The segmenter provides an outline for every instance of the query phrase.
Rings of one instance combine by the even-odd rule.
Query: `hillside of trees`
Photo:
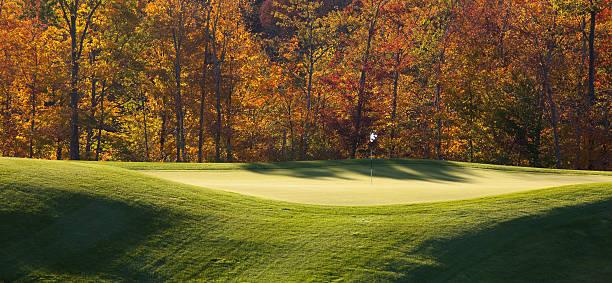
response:
[[[610,0],[219,0],[0,0],[0,156],[52,159],[188,162],[239,162],[358,158],[369,157],[369,132],[379,134],[372,148],[376,157],[437,159],[528,166],[609,170],[612,138],[610,127],[612,87],[612,17]]]

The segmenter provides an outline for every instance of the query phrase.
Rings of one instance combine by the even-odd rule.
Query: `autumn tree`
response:
[[[175,118],[176,162],[187,161],[187,157],[185,135],[185,111],[182,91],[183,87],[182,81],[183,77],[183,60],[187,35],[193,27],[193,15],[196,6],[192,3],[186,0],[161,0],[148,3],[147,11],[153,21],[152,28],[157,29],[157,35],[160,40],[165,40],[170,41],[173,56],[172,60],[174,77],[174,93],[173,97]]]
[[[609,169],[611,59],[612,49],[609,30],[611,10],[608,1],[585,0],[533,1],[455,0],[424,1],[418,0],[262,0],[255,1],[133,0],[0,0],[0,155],[52,159],[124,160],[128,161],[231,162],[358,158],[366,151],[366,134],[373,130],[380,135],[372,150],[377,157],[421,158],[579,169]]]
[[[102,3],[102,0],[94,0],[86,1],[74,0],[70,1],[66,0],[59,0],[59,3],[63,19],[65,20],[64,27],[68,32],[71,40],[70,47],[71,50],[70,55],[71,68],[70,91],[71,125],[70,152],[70,159],[75,160],[80,160],[79,147],[80,134],[79,129],[79,102],[80,98],[78,89],[80,60],[83,53],[83,44],[88,34],[88,30],[91,25],[94,16]]]
[[[303,159],[307,155],[313,105],[313,96],[315,81],[315,74],[320,66],[321,60],[327,56],[333,43],[334,27],[332,23],[322,15],[322,1],[311,0],[307,1],[289,0],[285,4],[279,5],[280,11],[274,14],[279,20],[278,25],[286,29],[292,34],[290,39],[286,40],[286,52],[290,52],[289,60],[293,62],[291,70],[288,70],[287,75],[293,76],[299,89],[303,92],[305,99],[305,116],[302,123],[303,127],[303,133],[301,139],[301,153]],[[317,97],[317,103],[321,98]]]
[[[364,106],[367,102],[365,96],[366,79],[372,44],[373,39],[377,29],[377,24],[382,10],[388,1],[385,0],[371,1],[363,1],[364,12],[363,14],[366,28],[367,26],[366,40],[361,61],[360,72],[357,93],[357,104],[353,119],[354,127],[354,131],[351,144],[350,158],[355,160],[357,149],[362,139],[364,139],[364,135],[362,132],[362,118]]]

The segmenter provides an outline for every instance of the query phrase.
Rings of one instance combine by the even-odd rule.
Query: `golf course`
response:
[[[370,177],[370,165],[368,160],[355,161],[309,162],[264,167],[228,166],[222,170],[188,170],[164,169],[163,165],[155,170],[141,170],[145,174],[177,182],[198,186],[229,191],[263,198],[309,204],[336,205],[351,206],[401,204],[455,200],[502,194],[557,186],[612,181],[611,177],[582,174],[553,174],[555,172],[514,170],[508,168],[491,166],[479,168],[465,164],[449,162],[434,162],[423,160],[390,160],[376,161],[374,175]]]
[[[0,157],[0,281],[97,281],[156,281],[327,282],[331,281],[480,282],[606,282],[612,275],[612,173],[606,172],[525,168],[453,162],[391,159],[374,161],[374,178],[370,184],[370,160],[232,164],[202,164],[52,161]]]

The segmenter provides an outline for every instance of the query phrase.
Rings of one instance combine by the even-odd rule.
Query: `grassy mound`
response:
[[[279,202],[170,182],[121,168],[89,163],[0,159],[0,280],[117,281],[143,281],[160,280],[183,281],[417,281],[421,282],[468,281],[606,282],[612,275],[612,182],[576,185],[462,201],[373,207],[330,207]]]

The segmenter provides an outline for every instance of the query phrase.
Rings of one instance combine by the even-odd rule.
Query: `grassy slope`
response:
[[[115,280],[169,280],[306,281],[358,280],[405,281],[497,281],[606,282],[612,274],[612,183],[569,186],[465,201],[376,207],[332,207],[303,205],[265,200],[229,193],[182,185],[149,177],[125,169],[86,163],[0,159],[0,279]]]

